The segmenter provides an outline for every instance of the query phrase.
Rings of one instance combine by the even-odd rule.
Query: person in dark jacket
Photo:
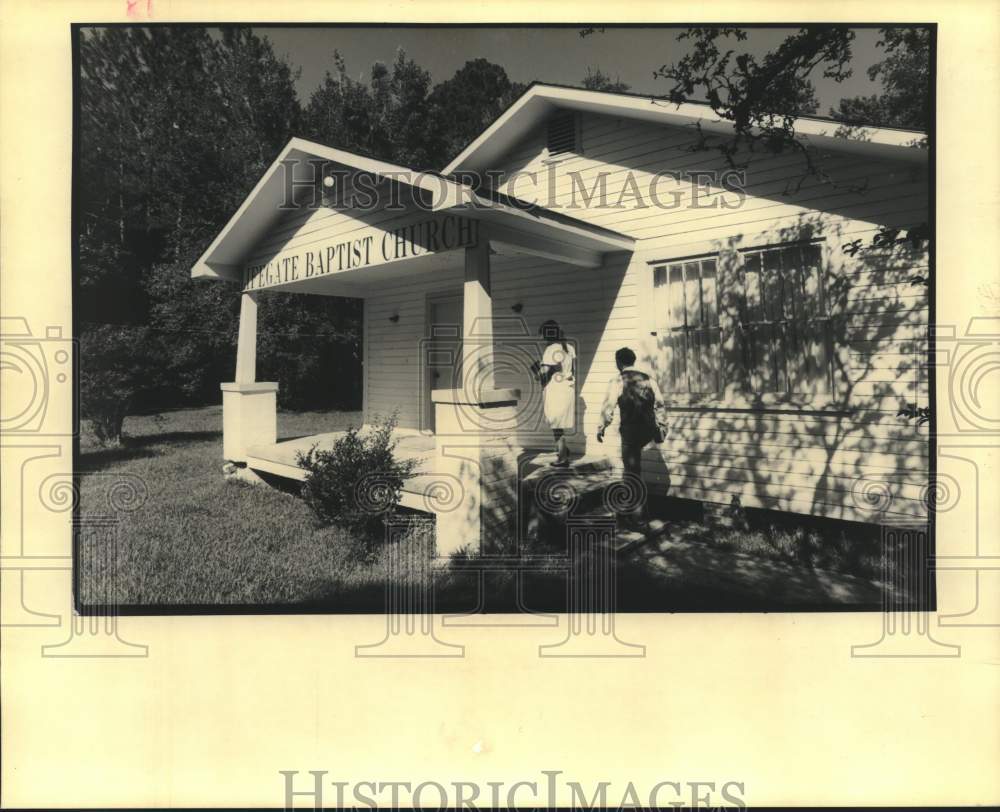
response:
[[[615,358],[619,373],[609,383],[602,407],[597,440],[602,443],[607,426],[611,423],[616,409],[620,416],[621,455],[626,478],[632,476],[641,479],[642,459],[642,450],[650,442],[663,442],[667,433],[666,408],[663,396],[655,380],[648,373],[635,368],[636,355],[629,347],[622,347],[616,353]]]

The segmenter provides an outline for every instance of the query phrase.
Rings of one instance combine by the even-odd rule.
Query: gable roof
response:
[[[286,164],[297,181],[311,177],[313,159],[319,158],[380,177],[389,177],[427,192],[433,211],[451,210],[493,223],[497,231],[520,239],[529,234],[539,241],[563,246],[555,256],[594,266],[600,253],[632,250],[635,242],[631,237],[506,195],[481,190],[477,192],[449,177],[459,171],[486,170],[555,110],[569,110],[676,126],[691,126],[697,123],[707,133],[732,134],[732,123],[717,117],[708,104],[690,102],[678,105],[635,94],[600,91],[536,82],[439,173],[422,172],[299,138],[291,139],[192,268],[192,277],[238,280],[246,251],[278,222],[286,181],[279,168]],[[919,163],[928,160],[928,151],[908,146],[925,133],[902,129],[865,127],[866,141],[835,137],[833,133],[844,122],[803,116],[793,122],[798,136],[812,146]]]
[[[593,90],[536,82],[442,170],[442,174],[450,175],[458,171],[483,171],[490,167],[555,110],[569,110],[677,126],[691,126],[698,122],[704,131],[725,134],[733,133],[733,123],[717,117],[708,104],[689,102],[678,105],[644,95]],[[794,121],[796,133],[804,140],[815,146],[876,156],[880,155],[918,162],[926,160],[928,151],[907,146],[923,136],[922,132],[890,128],[865,127],[866,141],[834,137],[834,131],[845,122],[802,116]]]
[[[192,269],[192,276],[231,279],[238,279],[241,269],[240,264],[248,248],[277,222],[283,212],[281,205],[285,192],[286,179],[281,170],[284,165],[292,174],[292,180],[305,181],[313,171],[309,162],[310,158],[322,158],[380,176],[396,173],[410,172],[405,168],[293,137],[281,151],[236,211],[199,258]]]
[[[450,211],[491,223],[494,232],[516,242],[530,241],[541,255],[548,255],[587,266],[598,266],[603,253],[633,250],[635,242],[632,237],[505,195],[474,190],[436,173],[424,172],[355,154],[294,136],[282,150],[236,211],[192,267],[191,276],[235,281],[240,279],[243,261],[248,252],[277,222],[283,212],[288,171],[294,182],[304,184],[313,178],[313,162],[316,158],[380,177],[386,177],[424,191],[429,202],[428,212]]]

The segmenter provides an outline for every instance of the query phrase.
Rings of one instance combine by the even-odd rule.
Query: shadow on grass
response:
[[[263,471],[255,471],[254,473],[268,486],[272,489],[296,497],[301,497],[302,488],[303,482]],[[240,481],[239,485],[248,488],[256,488],[260,485]],[[320,527],[323,526],[317,521],[315,526]]]
[[[174,447],[208,441],[221,441],[223,433],[216,431],[175,431],[159,434],[150,434],[124,437],[121,445],[114,447],[94,447],[80,450],[79,461],[81,470],[97,470],[117,463],[162,456],[167,449],[156,448],[160,445]]]
[[[130,446],[145,446],[162,444],[169,445],[181,445],[212,440],[221,440],[223,436],[222,431],[170,431],[156,434],[147,434],[126,438],[126,443]]]
[[[286,435],[282,434],[277,438],[277,442],[281,443],[286,442],[290,442],[316,436],[315,434],[303,433],[298,433],[296,434]]]
[[[113,447],[97,448],[90,450],[81,450],[78,460],[78,471],[93,471],[100,470],[118,463],[161,456],[163,452],[159,450],[149,448],[134,444],[126,439],[121,446]]]
[[[476,558],[453,562],[450,568],[434,572],[431,599],[434,613],[466,613],[665,612],[874,611],[882,609],[882,588],[865,580],[791,566],[778,561],[756,560],[705,545],[686,545],[665,552],[653,543],[631,555],[610,561],[610,577],[614,583],[614,597],[607,589],[593,590],[593,577],[609,562],[597,562],[590,554],[528,563],[511,560],[508,566]],[[308,611],[379,613],[386,612],[388,594],[398,600],[394,611],[406,613],[423,604],[418,598],[421,584],[402,580],[358,584],[315,581],[301,607]]]

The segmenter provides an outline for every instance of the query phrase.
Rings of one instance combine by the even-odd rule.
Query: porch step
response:
[[[270,444],[248,446],[246,464],[249,469],[276,475],[288,479],[302,481],[305,477],[305,472],[297,463],[298,454],[307,452],[316,445],[322,450],[330,450],[346,431],[341,430],[321,434],[289,438]],[[421,470],[429,465],[434,452],[434,437],[422,434],[398,432],[396,454],[401,459],[411,459],[416,460],[418,477],[407,481],[403,488],[404,492],[423,497],[423,487],[427,481],[418,481]]]
[[[661,537],[666,529],[666,523],[658,518],[649,521],[645,531],[631,530],[621,530],[617,532],[613,549],[614,553],[621,556],[631,552],[637,547],[645,543]]]
[[[649,532],[622,529],[612,500],[608,498],[608,487],[621,483],[621,469],[606,455],[589,455],[573,459],[567,468],[552,467],[556,458],[553,452],[527,452],[521,459],[519,469],[521,473],[521,496],[524,506],[522,531],[526,537],[547,546],[565,547],[572,526],[585,526],[589,523],[606,527],[611,523],[616,529],[604,550],[623,556],[661,531],[663,522],[651,522]]]
[[[618,528],[610,541],[600,541],[595,544],[594,552],[601,552],[619,557],[625,557],[641,546],[661,539],[666,533],[666,522],[660,519],[654,519],[649,522],[644,529],[626,529]]]
[[[620,480],[612,460],[606,456],[590,455],[571,459],[568,467],[552,466],[557,456],[551,452],[527,451],[519,458],[519,477],[521,488],[521,496],[532,510],[540,510],[548,514],[565,518],[588,515],[598,518],[598,512],[608,518],[614,515],[606,505],[604,498],[606,487]]]
[[[579,457],[571,458],[569,468],[552,467],[557,458],[554,452],[529,449],[522,453],[519,463],[522,478],[522,482],[529,482],[542,477],[548,472],[585,477],[602,474],[608,475],[615,470],[615,465],[609,455],[590,454]]]

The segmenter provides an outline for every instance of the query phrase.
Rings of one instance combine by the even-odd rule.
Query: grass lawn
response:
[[[221,405],[127,418],[122,448],[102,449],[91,436],[82,436],[79,471],[134,475],[144,482],[149,496],[137,511],[121,514],[118,557],[118,600],[123,604],[271,604],[327,602],[341,594],[381,602],[382,559],[367,562],[352,553],[353,540],[336,528],[319,526],[309,508],[292,492],[241,483],[223,478]],[[279,413],[279,438],[332,431],[362,422],[359,413]],[[108,477],[81,476],[80,515],[107,512]],[[80,582],[81,600],[85,605],[99,598],[84,565]],[[91,549],[82,544],[80,561],[96,560]]]
[[[222,472],[221,405],[127,418],[122,448],[103,448],[85,431],[77,467],[81,477],[80,516],[108,513],[107,491],[115,476],[139,477],[149,495],[136,510],[119,514],[116,601],[125,606],[180,605],[295,605],[307,609],[383,611],[388,547],[383,544],[373,556],[359,554],[357,541],[341,529],[321,526],[292,486],[284,490],[225,479]],[[615,564],[619,610],[699,610],[864,607],[877,609],[882,593],[873,581],[880,560],[877,527],[825,539],[794,525],[749,531],[713,530],[678,515],[668,517],[667,530]],[[397,573],[400,581],[434,577],[436,608],[463,611],[477,606],[479,577],[474,560],[428,576],[425,567]],[[553,555],[553,563],[526,575],[522,598],[529,609],[556,611],[565,607],[567,576],[577,565]],[[280,439],[330,431],[361,423],[360,413],[281,412],[278,418]],[[85,537],[80,546],[80,599],[85,606],[103,602],[93,574],[106,558],[106,547],[96,548],[97,541]],[[428,518],[409,513],[413,524],[392,549],[395,561],[415,560],[426,550],[434,530]],[[518,607],[513,573],[488,574],[490,609]]]

